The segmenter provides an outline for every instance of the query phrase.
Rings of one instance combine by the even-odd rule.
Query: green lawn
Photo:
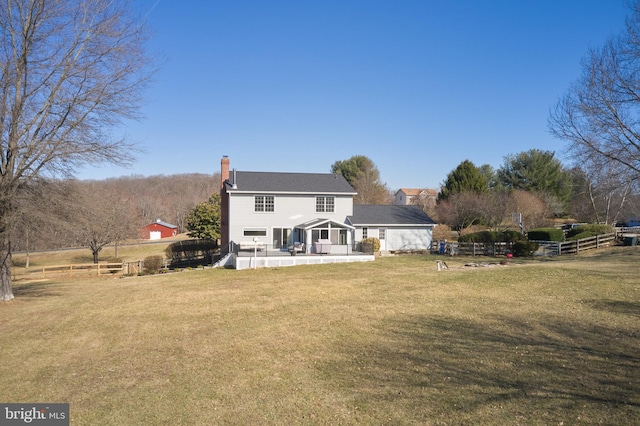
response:
[[[26,282],[15,283],[16,300],[0,305],[0,402],[70,402],[72,425],[213,424],[391,424],[449,425],[456,424],[616,424],[632,424],[640,418],[640,286],[638,275],[640,249],[626,246],[583,256],[541,261],[513,261],[509,266],[463,267],[470,259],[445,259],[451,268],[437,273],[435,256],[382,257],[373,262],[239,271],[219,269],[196,270],[155,276]]]

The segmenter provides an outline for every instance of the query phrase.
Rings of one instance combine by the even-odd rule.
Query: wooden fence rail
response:
[[[615,242],[616,238],[616,233],[609,233],[573,241],[560,242],[536,241],[540,247],[537,254],[544,255],[558,255],[577,254],[583,251],[609,246]]]
[[[56,273],[61,274],[81,274],[102,275],[118,273],[118,272],[123,273],[123,263],[100,263],[96,264],[90,263],[92,264],[73,264],[65,265],[45,266],[41,268],[42,277],[43,276]]]
[[[616,233],[610,233],[582,239],[574,241],[561,242],[539,241],[533,241],[539,244],[539,248],[535,255],[559,255],[576,254],[588,250],[608,246],[615,242],[616,238]],[[447,244],[445,253],[453,255],[484,256],[500,256],[508,253],[511,247],[510,243],[501,242],[493,243],[477,243],[469,242],[467,243],[453,242]]]

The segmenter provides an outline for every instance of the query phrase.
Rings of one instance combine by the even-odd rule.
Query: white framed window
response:
[[[384,240],[386,237],[386,229],[380,229],[379,232],[379,240]]]
[[[316,212],[319,213],[327,212],[329,213],[333,213],[335,209],[335,197],[329,196],[316,196]]]
[[[368,238],[368,228],[364,227],[362,229],[362,238],[364,239]]]
[[[275,201],[274,196],[256,195],[254,203],[254,212],[275,212]]]
[[[267,235],[267,229],[265,228],[244,228],[243,231],[243,236],[246,237],[266,237]]]

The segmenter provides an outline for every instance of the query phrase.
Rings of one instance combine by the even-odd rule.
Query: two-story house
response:
[[[283,249],[296,242],[304,243],[306,253],[313,253],[313,243],[319,240],[331,240],[333,254],[347,253],[353,241],[355,228],[347,223],[347,218],[353,214],[353,198],[356,193],[343,176],[336,174],[252,172],[229,170],[229,157],[223,157],[221,164],[221,217],[221,239],[223,248],[231,241],[242,246],[251,247],[256,239],[263,246],[276,250]]]
[[[322,253],[318,241],[330,243],[330,253],[336,255],[351,253],[358,250],[358,244],[363,238],[375,237],[381,240],[382,251],[407,250],[423,250],[431,248],[433,227],[437,224],[416,205],[354,205],[353,200],[356,192],[341,174],[303,173],[253,172],[231,170],[229,158],[225,156],[221,162],[221,235],[222,247],[226,248],[231,241],[245,249],[255,248],[288,251],[289,247],[298,243],[304,245],[304,254]]]

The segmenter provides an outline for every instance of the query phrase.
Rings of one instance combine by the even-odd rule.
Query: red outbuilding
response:
[[[141,238],[143,239],[156,240],[160,239],[174,236],[178,234],[178,226],[164,222],[160,219],[155,220],[157,221],[145,226],[141,231]]]

